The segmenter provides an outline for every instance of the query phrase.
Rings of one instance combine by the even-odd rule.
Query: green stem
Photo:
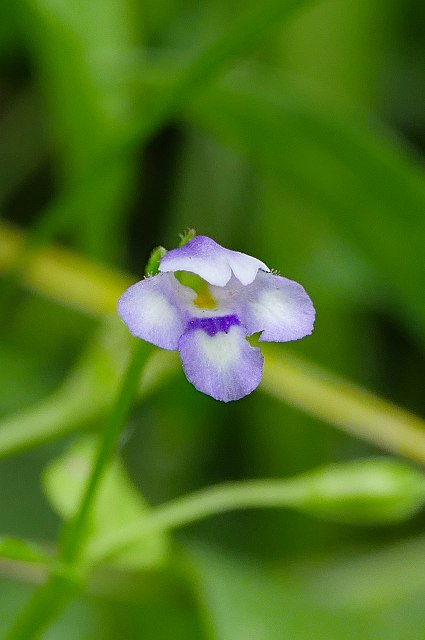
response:
[[[65,529],[62,541],[61,553],[62,559],[66,564],[72,564],[76,562],[82,550],[91,508],[95,500],[100,483],[106,469],[115,451],[119,438],[136,395],[142,368],[152,347],[140,339],[136,344],[132,355],[113,409],[106,424],[89,478],[76,515]]]
[[[144,536],[177,528],[228,511],[249,508],[280,507],[293,507],[299,505],[305,497],[308,488],[302,478],[286,480],[257,480],[229,483],[202,490],[187,496],[182,497],[155,508],[139,522],[133,523],[97,541],[89,548],[88,552],[91,561],[98,563],[106,559],[137,542]]]
[[[57,574],[50,577],[45,584],[35,590],[25,609],[20,614],[13,625],[4,636],[4,640],[28,640],[38,638],[46,628],[60,613],[65,607],[69,601],[80,588],[78,581],[71,580],[66,576]]]
[[[377,446],[425,465],[425,423],[423,419],[375,395],[363,388],[336,376],[318,366],[286,352],[283,359],[278,353],[277,349],[264,347],[265,360],[264,373],[260,389],[273,397],[297,407],[306,413],[338,427],[356,437],[367,441]]]
[[[400,522],[418,511],[425,504],[425,475],[416,469],[392,459],[371,458],[349,463],[341,463],[323,467],[286,479],[266,479],[229,483],[208,488],[174,500],[153,509],[137,521],[94,541],[86,551],[90,561],[96,563],[106,560],[136,543],[146,536],[165,532],[226,511],[250,508],[294,508],[308,514],[340,521],[362,524]]]
[[[25,273],[22,281],[25,286],[40,295],[55,299],[57,303],[69,306],[79,311],[95,317],[116,312],[116,301],[120,294],[135,281],[136,277],[116,270],[105,265],[97,264],[74,252],[58,246],[43,247],[31,261],[29,266],[25,264]],[[7,273],[11,271],[18,263],[29,241],[21,230],[6,221],[0,221],[0,271],[4,283]]]
[[[125,374],[115,403],[104,430],[93,466],[76,515],[69,524],[65,525],[60,550],[59,565],[65,569],[58,574],[52,574],[48,581],[37,590],[6,636],[6,640],[31,640],[38,637],[41,632],[57,616],[83,584],[82,578],[76,579],[85,541],[87,526],[92,506],[105,471],[113,456],[123,427],[126,421],[138,388],[141,370],[152,347],[143,341],[137,341]]]

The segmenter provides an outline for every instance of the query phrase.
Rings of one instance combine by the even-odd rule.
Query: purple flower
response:
[[[118,312],[132,334],[164,349],[179,351],[184,371],[188,380],[199,390],[221,401],[237,400],[252,392],[260,383],[263,367],[263,357],[259,348],[251,345],[246,338],[261,331],[259,341],[282,342],[300,339],[312,332],[315,314],[311,300],[300,284],[272,273],[264,263],[245,254],[223,248],[206,236],[196,236],[186,244],[165,254],[159,264],[159,273],[132,285],[119,299]]]

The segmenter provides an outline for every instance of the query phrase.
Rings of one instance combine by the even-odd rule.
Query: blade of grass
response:
[[[425,234],[425,184],[423,168],[413,154],[391,133],[377,123],[371,125],[361,113],[350,113],[341,106],[324,103],[319,97],[302,89],[287,76],[266,80],[266,72],[255,74],[251,68],[249,84],[237,77],[231,83],[210,91],[190,108],[188,115],[190,122],[195,121],[247,155],[254,164],[291,183],[306,198],[321,205],[322,215],[351,240],[379,271],[381,280],[390,283],[380,294],[390,300],[395,313],[425,341],[425,299],[421,292],[425,277],[422,245]]]
[[[71,192],[90,175],[104,174],[103,189],[85,190],[85,198],[75,215],[80,222],[66,230],[85,254],[97,259],[108,260],[115,259],[122,251],[119,241],[120,232],[125,222],[128,198],[134,182],[135,160],[133,154],[119,154],[119,160],[103,171],[101,158],[109,155],[113,156],[122,139],[129,122],[136,120],[140,108],[134,86],[113,74],[117,59],[140,45],[142,20],[138,14],[138,2],[134,0],[93,0],[89,3],[60,3],[47,0],[28,0],[22,16],[22,26],[45,99],[57,152],[60,189]],[[114,80],[105,84],[99,71],[100,66],[104,67],[106,76]]]
[[[76,223],[75,215],[80,210],[80,206],[94,189],[102,190],[108,175],[114,175],[116,167],[120,164],[123,157],[145,141],[188,102],[205,88],[217,75],[225,70],[237,58],[245,53],[261,39],[268,31],[312,2],[312,0],[267,0],[236,19],[227,32],[211,44],[197,53],[192,61],[178,74],[177,79],[166,93],[161,104],[150,116],[144,120],[136,131],[132,131],[121,146],[115,146],[112,154],[99,158],[95,169],[82,179],[70,192],[66,193],[45,212],[33,226],[27,237],[25,246],[14,270],[13,279],[15,283],[22,277],[26,267],[35,251],[48,242],[59,230],[63,230],[71,222]]]

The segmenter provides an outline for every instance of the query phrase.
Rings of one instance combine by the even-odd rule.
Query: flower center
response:
[[[201,329],[211,337],[215,336],[217,333],[221,332],[228,333],[230,327],[240,325],[240,322],[236,315],[229,315],[225,316],[208,318],[191,318],[188,323],[187,328],[189,330]]]
[[[194,290],[197,295],[193,302],[198,308],[208,309],[212,309],[216,308],[217,304],[209,289],[208,283],[199,276],[188,272],[181,271],[175,272],[175,276],[181,284]]]
[[[206,290],[201,292],[197,292],[197,296],[193,301],[196,306],[200,308],[210,309],[214,309],[216,306],[216,301],[212,296],[207,285]]]

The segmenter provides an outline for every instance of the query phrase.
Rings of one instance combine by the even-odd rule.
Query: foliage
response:
[[[278,639],[421,640],[425,624],[423,519],[425,446],[424,399],[424,295],[425,185],[422,159],[425,125],[422,106],[424,39],[421,3],[377,0],[267,0],[263,2],[96,0],[4,0],[0,5],[0,273],[0,484],[0,635],[8,639],[122,638],[247,640]],[[115,315],[116,299],[131,282],[155,271],[163,250],[191,238],[192,227],[226,246],[254,255],[305,286],[317,309],[315,334],[301,343],[268,347],[263,384],[252,396],[226,406],[196,392],[180,372],[176,354],[152,350],[130,337]],[[147,264],[154,246],[161,248]]]

